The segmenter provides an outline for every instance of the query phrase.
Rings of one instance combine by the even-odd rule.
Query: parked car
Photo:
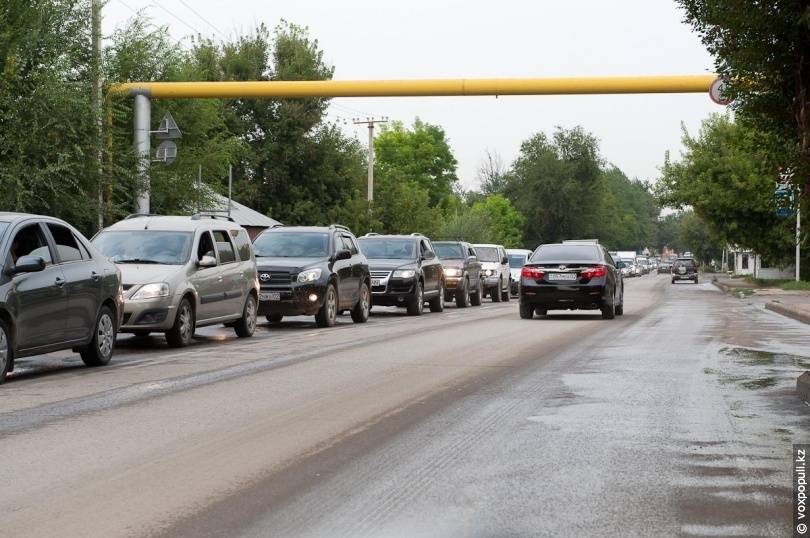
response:
[[[261,289],[260,294],[259,313],[272,323],[279,323],[285,315],[314,315],[317,327],[330,327],[336,324],[337,314],[349,310],[354,323],[364,323],[368,320],[371,303],[371,280],[368,262],[358,245],[357,240],[346,226],[332,225],[327,227],[290,227],[278,226],[266,230],[256,237],[254,241]]]
[[[621,274],[604,248],[597,244],[585,244],[568,243],[541,245],[532,255],[529,261],[522,269],[520,291],[520,318],[531,319],[535,314],[546,315],[548,310],[600,309],[604,319],[610,319],[623,314],[624,289]]]
[[[76,349],[87,366],[107,365],[113,356],[117,331],[121,323],[123,304],[120,271],[108,260],[77,230],[62,220],[38,215],[0,212],[0,261],[2,268],[0,275],[0,384],[4,381],[7,373],[13,370],[15,359],[66,349]]]
[[[691,258],[678,258],[673,264],[671,272],[671,283],[673,284],[677,281],[686,280],[690,280],[697,284],[698,284],[699,276],[698,266],[695,260]]]
[[[133,215],[106,228],[93,238],[93,244],[120,268],[123,280],[124,300],[124,316],[121,331],[145,337],[154,332],[163,332],[171,347],[184,347],[191,343],[197,327],[221,323],[233,328],[239,337],[250,337],[255,332],[259,289],[255,261],[247,232],[229,218],[200,214],[192,216]]]
[[[501,245],[489,244],[476,244],[473,245],[479,261],[482,265],[484,296],[489,296],[493,302],[509,301],[510,297],[511,275],[509,261],[505,248]]]
[[[461,241],[442,241],[433,243],[434,249],[442,264],[445,277],[445,299],[449,301],[454,299],[458,308],[463,308],[469,305],[477,306],[481,304],[483,296],[483,284],[481,276],[481,264],[478,260],[475,249],[471,244]]]
[[[509,259],[511,284],[510,285],[510,293],[517,297],[519,288],[521,270],[527,261],[532,252],[531,250],[523,249],[507,249],[506,251]]]
[[[432,312],[440,312],[444,310],[444,301],[445,289],[443,268],[433,249],[431,241],[421,234],[403,235],[388,235],[368,234],[358,239],[361,250],[368,260],[371,278],[371,305],[406,307],[409,315],[422,315],[426,300]]]

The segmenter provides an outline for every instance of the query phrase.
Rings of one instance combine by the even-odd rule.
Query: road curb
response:
[[[801,399],[810,404],[810,371],[805,371],[797,380],[797,393]]]
[[[726,293],[728,293],[730,289],[730,287],[722,283],[715,279],[714,280],[713,278],[712,283],[722,291]]]
[[[768,302],[765,306],[766,309],[807,324],[810,324],[810,315],[794,310],[780,303],[774,302]]]

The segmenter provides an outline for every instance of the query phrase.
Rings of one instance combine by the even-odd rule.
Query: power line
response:
[[[179,0],[179,2],[193,13],[206,24],[210,27],[223,38],[227,40],[227,36],[216,27],[213,23],[209,22],[206,18],[193,8],[184,0]]]
[[[186,21],[169,10],[163,6],[152,1],[152,6],[158,7],[183,24],[197,34],[200,35],[201,33],[199,30]]]

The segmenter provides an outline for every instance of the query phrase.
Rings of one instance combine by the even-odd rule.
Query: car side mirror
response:
[[[351,259],[352,255],[350,250],[346,249],[341,249],[336,252],[333,257],[333,261],[346,260]]]
[[[509,260],[507,256],[504,256],[501,261],[501,264],[508,264],[509,262]]]
[[[425,260],[432,260],[436,258],[436,257],[435,253],[431,251],[427,251],[422,255],[422,259]]]
[[[616,262],[616,268],[621,269],[626,267],[626,265],[624,262],[620,261]]]
[[[45,260],[39,256],[21,256],[17,261],[10,271],[13,275],[30,272],[38,272],[44,270],[46,266]]]
[[[199,261],[198,259],[197,266],[201,268],[206,268],[215,267],[217,264],[216,258],[212,256],[208,255],[204,255]]]

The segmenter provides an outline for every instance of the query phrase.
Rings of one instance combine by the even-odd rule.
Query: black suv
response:
[[[98,366],[108,364],[113,354],[116,336],[123,312],[123,297],[120,270],[99,252],[76,230],[63,221],[49,217],[12,213],[0,213],[0,347],[0,384],[4,381],[6,372],[13,370],[15,358],[72,348],[80,353],[85,365]]]
[[[469,305],[480,306],[483,297],[482,266],[477,257],[476,251],[471,244],[461,241],[442,241],[433,243],[435,251],[439,257],[443,266],[446,285],[445,292],[447,301],[454,299],[458,308],[463,308]]]
[[[560,244],[547,244],[539,246],[521,270],[520,299],[520,318],[531,319],[535,314],[544,315],[550,310],[599,309],[606,320],[623,314],[624,288],[620,270],[624,262],[615,262],[606,250],[594,241],[568,242]]]
[[[691,280],[694,284],[698,284],[699,277],[698,274],[698,266],[694,259],[685,257],[683,258],[678,258],[671,267],[671,283],[674,284],[678,281],[685,280]]]
[[[409,315],[422,315],[425,301],[428,301],[432,312],[440,312],[444,310],[444,274],[442,266],[435,253],[429,239],[421,234],[403,235],[387,235],[369,234],[359,239],[361,249],[369,260],[371,279],[372,305],[406,307]]]
[[[350,309],[353,322],[364,323],[369,317],[371,280],[367,260],[358,247],[356,238],[346,226],[332,225],[328,227],[291,227],[277,226],[264,231],[253,240],[260,286],[259,308],[258,313],[265,316],[271,323],[279,323],[285,315],[314,315],[319,328],[333,326],[339,313]]]

